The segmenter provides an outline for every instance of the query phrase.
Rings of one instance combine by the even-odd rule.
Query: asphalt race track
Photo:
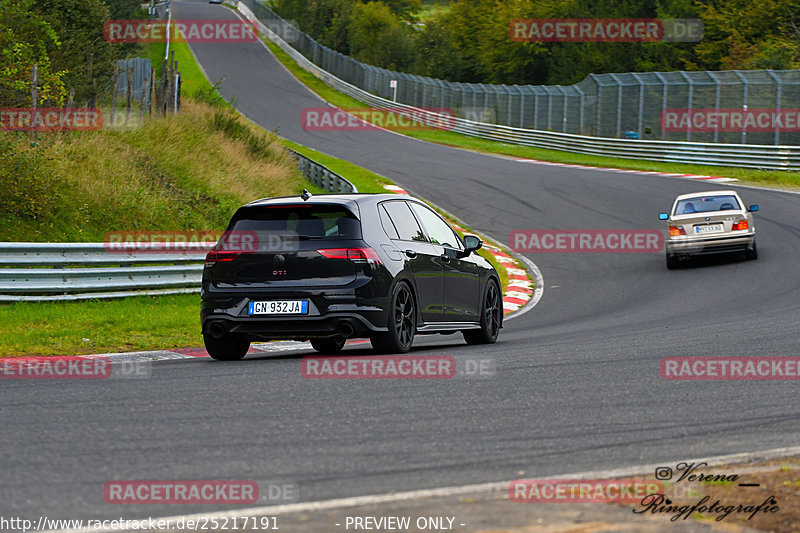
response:
[[[149,380],[5,380],[0,383],[0,472],[0,516],[99,518],[163,516],[228,509],[232,506],[109,505],[103,499],[103,485],[110,480],[270,479],[299,485],[300,502],[492,481],[611,468],[797,445],[800,440],[800,398],[792,381],[664,381],[659,374],[659,359],[665,356],[800,356],[800,195],[738,187],[746,203],[761,204],[756,219],[760,260],[714,259],[683,270],[666,271],[663,254],[540,254],[530,257],[544,274],[544,296],[534,310],[507,322],[497,344],[484,348],[467,347],[459,335],[418,338],[414,353],[490,359],[498,370],[492,377],[445,380],[305,380],[300,373],[301,351],[275,357],[249,357],[240,363],[225,364],[206,359],[155,362]],[[387,132],[305,132],[301,125],[301,110],[325,105],[294,79],[260,43],[191,45],[212,83],[222,79],[222,90],[248,118],[284,137],[373,170],[460,217],[478,231],[504,241],[515,228],[664,229],[656,214],[669,208],[676,194],[729,187],[671,178],[529,164],[425,143]],[[230,9],[199,2],[174,2],[174,16],[188,19],[233,18]],[[347,353],[369,353],[367,344]]]

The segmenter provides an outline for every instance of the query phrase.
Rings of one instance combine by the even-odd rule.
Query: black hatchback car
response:
[[[202,281],[201,304],[202,331],[207,352],[217,360],[237,360],[244,357],[252,340],[310,340],[315,350],[326,354],[340,351],[349,337],[369,337],[374,348],[381,353],[405,353],[411,348],[415,334],[462,332],[467,344],[495,343],[503,318],[502,296],[498,274],[489,262],[474,252],[483,246],[479,237],[468,235],[463,240],[435,211],[416,198],[391,194],[328,194],[312,196],[305,192],[302,196],[262,199],[238,208],[221,240],[206,258]]]

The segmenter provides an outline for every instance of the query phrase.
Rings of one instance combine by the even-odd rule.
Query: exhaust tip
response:
[[[219,322],[215,322],[209,325],[208,331],[211,337],[215,339],[219,339],[223,338],[226,334],[226,330],[224,326]]]
[[[355,329],[349,322],[345,321],[341,321],[337,326],[337,333],[341,336],[347,339],[353,337],[355,333]]]

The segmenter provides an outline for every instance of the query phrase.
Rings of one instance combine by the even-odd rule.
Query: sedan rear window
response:
[[[362,235],[360,222],[352,212],[340,205],[301,205],[284,206],[258,206],[241,209],[237,214],[230,229],[234,231],[248,231],[297,234],[300,238],[317,239],[335,239],[348,240],[361,239]]]
[[[720,195],[718,196],[701,196],[690,198],[681,199],[677,203],[673,214],[677,215],[710,212],[714,211],[737,210],[741,208],[737,198],[732,195]]]

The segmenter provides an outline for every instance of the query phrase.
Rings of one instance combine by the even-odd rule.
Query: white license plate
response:
[[[308,300],[277,300],[273,301],[250,301],[248,311],[250,315],[280,315],[307,314],[308,310]]]
[[[695,234],[699,234],[716,233],[724,231],[723,224],[709,224],[707,225],[694,226]]]

